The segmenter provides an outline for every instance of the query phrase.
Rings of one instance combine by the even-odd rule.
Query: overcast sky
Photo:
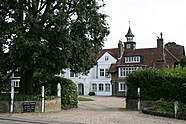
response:
[[[109,23],[110,29],[110,34],[105,42],[105,47],[103,48],[110,48],[117,47],[117,44],[119,40],[126,41],[125,34],[127,33],[129,25],[128,21],[130,20],[131,22],[131,29],[133,34],[135,35],[134,40],[136,42],[137,48],[147,48],[156,47],[156,41],[157,37],[155,36],[159,36],[161,31],[162,32],[163,32],[164,43],[171,42],[176,42],[177,44],[184,45],[186,48],[186,0],[105,0],[106,6],[103,11],[108,15],[107,22]]]

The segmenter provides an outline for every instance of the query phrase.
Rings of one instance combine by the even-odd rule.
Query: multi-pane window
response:
[[[140,61],[140,56],[134,56],[130,57],[124,57],[125,63],[139,63]]]
[[[108,69],[100,69],[100,76],[103,77],[109,77]]]
[[[72,71],[70,71],[70,77],[78,77],[78,73],[76,73]]]
[[[121,83],[121,82],[117,85],[119,85],[119,89],[117,90],[122,91],[127,91],[127,87],[125,83]]]
[[[109,77],[108,69],[105,69],[105,77]]]
[[[105,84],[105,90],[106,92],[110,92],[110,84]]]
[[[125,77],[130,73],[131,73],[137,70],[139,67],[120,67],[119,70],[119,77]]]
[[[104,76],[104,69],[100,69],[100,76]]]
[[[99,84],[99,91],[103,91],[103,84]]]
[[[109,59],[109,57],[107,56],[105,56],[105,61],[108,61]]]
[[[92,84],[92,91],[95,91],[96,93],[97,89],[97,84]]]
[[[16,80],[18,81],[14,81],[14,87],[19,87],[20,86],[19,83],[21,81]]]

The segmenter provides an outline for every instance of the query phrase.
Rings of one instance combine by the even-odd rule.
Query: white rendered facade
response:
[[[112,94],[111,76],[111,75],[107,73],[111,65],[112,64],[116,63],[117,60],[107,52],[105,52],[97,61],[97,65],[90,69],[88,74],[86,75],[80,73],[76,74],[75,73],[73,77],[73,75],[69,69],[64,70],[65,72],[66,73],[59,75],[65,78],[70,79],[76,83],[78,88],[78,91],[80,95],[88,95],[89,92],[95,92],[96,95],[101,96],[111,96]]]

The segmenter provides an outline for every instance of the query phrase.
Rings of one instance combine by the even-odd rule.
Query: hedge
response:
[[[52,94],[52,96],[57,94],[57,84],[60,83],[61,85],[61,99],[62,107],[63,109],[67,109],[77,107],[78,101],[77,87],[75,83],[72,81],[68,79],[63,78],[54,76],[43,76],[39,75],[35,77],[34,78],[34,86],[36,91],[34,91],[40,93],[40,90],[37,91],[37,87],[41,87],[43,84],[45,87],[46,96],[47,95],[51,96]],[[42,88],[39,88],[40,89]]]
[[[183,86],[183,83],[186,83],[186,71],[185,69],[177,68],[175,69],[163,69],[165,70],[149,69],[139,70],[128,75],[128,76],[126,79],[126,81],[128,88],[127,98],[132,99],[136,99],[137,97],[137,88],[140,87],[141,91],[141,99],[144,100],[159,100],[160,98],[164,98],[164,99],[169,101],[171,100],[175,100],[184,103],[186,103],[186,87]]]
[[[0,93],[4,91],[9,91],[10,89],[10,81],[8,80],[3,80],[0,76]]]

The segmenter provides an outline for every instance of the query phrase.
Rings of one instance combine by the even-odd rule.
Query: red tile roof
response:
[[[159,58],[161,54],[161,50],[157,48],[151,48],[141,49],[129,50],[125,50],[121,59],[118,60],[116,64],[112,64],[109,70],[109,72],[113,73],[113,72],[117,71],[117,67],[122,66],[138,66],[149,67],[153,67],[159,69],[168,67],[173,65],[181,59],[185,54],[184,50],[184,46],[175,46],[173,47],[165,47],[164,50],[165,60],[164,62],[158,61]],[[123,58],[128,56],[140,56],[141,58],[141,59],[140,63],[125,63]]]
[[[103,56],[103,54],[105,54],[107,52],[116,59],[118,59],[118,48],[113,48],[109,49],[102,49],[99,53],[97,57],[97,60]]]

